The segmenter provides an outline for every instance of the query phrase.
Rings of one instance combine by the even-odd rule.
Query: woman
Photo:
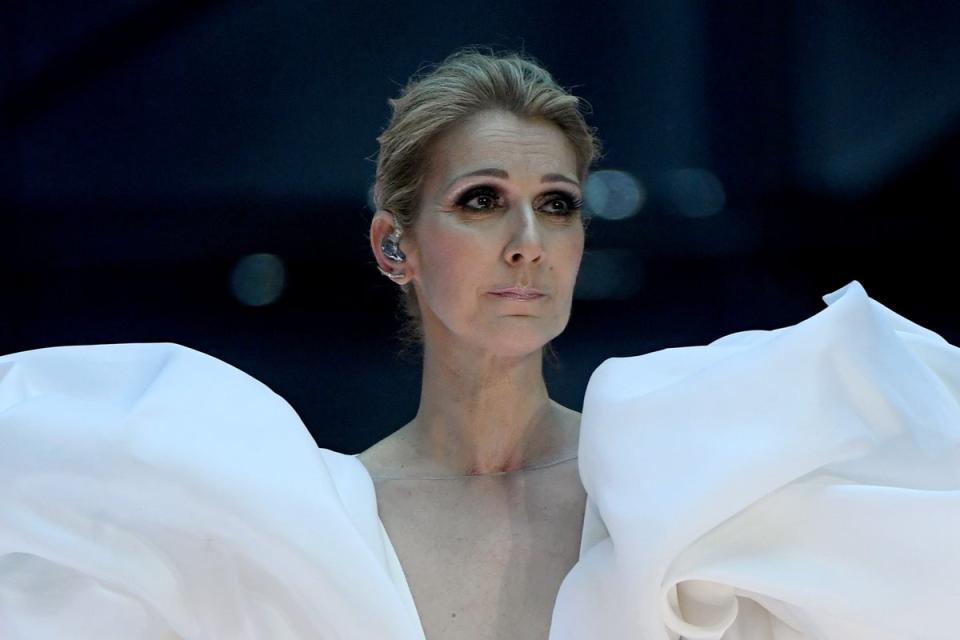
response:
[[[585,500],[576,465],[579,414],[549,399],[542,372],[543,349],[568,323],[574,285],[583,250],[582,184],[598,146],[579,111],[577,99],[563,91],[541,67],[518,56],[497,57],[469,51],[453,56],[424,77],[412,81],[393,104],[394,116],[382,136],[375,193],[378,210],[371,223],[371,243],[380,270],[403,288],[407,307],[423,340],[423,377],[419,409],[413,420],[360,456],[375,481],[380,516],[398,553],[428,638],[545,638],[558,586],[578,556]]]
[[[960,596],[960,475],[960,357],[953,346],[867,297],[856,282],[827,297],[828,309],[791,328],[735,334],[709,344],[608,361],[592,375],[582,420],[547,397],[540,370],[541,350],[564,328],[584,240],[578,201],[595,146],[570,97],[528,59],[465,52],[408,86],[383,137],[370,239],[380,269],[398,283],[424,340],[424,376],[420,407],[413,421],[356,458],[316,448],[290,406],[257,382],[214,358],[172,344],[45,348],[0,359],[0,638],[544,638],[607,638],[751,640],[952,639],[960,636],[953,609]]]

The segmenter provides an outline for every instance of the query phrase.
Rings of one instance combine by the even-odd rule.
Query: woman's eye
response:
[[[479,188],[470,190],[460,198],[458,204],[465,209],[476,211],[483,211],[495,208],[498,204],[498,197],[496,192],[489,188]]]
[[[459,198],[457,203],[460,208],[468,212],[479,213],[495,210],[504,206],[502,199],[497,191],[489,187],[480,187],[469,190]],[[581,200],[567,193],[557,192],[545,195],[541,210],[549,215],[561,217],[568,217],[579,211],[583,205]]]
[[[553,215],[565,216],[570,215],[578,211],[582,208],[582,201],[567,194],[552,194],[546,202],[547,212]]]

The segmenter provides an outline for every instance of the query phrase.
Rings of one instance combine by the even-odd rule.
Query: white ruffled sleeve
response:
[[[580,448],[581,474],[589,499],[582,557],[560,587],[550,639],[676,640],[957,640],[960,629],[960,349],[869,298],[856,281],[827,297],[828,308],[798,325],[774,331],[743,331],[702,347],[670,349],[639,357],[608,360],[593,374],[585,397]]]
[[[169,343],[50,348],[0,357],[0,637],[5,639],[182,638],[360,639],[387,638],[422,640],[423,636],[406,584],[377,517],[373,484],[357,459],[317,448],[301,421],[285,401],[251,377],[210,356]]]

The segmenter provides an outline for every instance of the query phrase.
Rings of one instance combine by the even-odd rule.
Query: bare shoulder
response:
[[[408,424],[400,429],[382,439],[361,453],[357,457],[367,470],[375,481],[382,478],[396,477],[416,462],[416,449],[412,445],[408,436]]]
[[[449,474],[449,470],[443,467],[440,461],[434,460],[425,454],[425,444],[422,437],[418,438],[412,421],[376,443],[361,453],[357,457],[366,468],[374,481]],[[550,458],[571,458],[577,456],[579,440],[580,413],[551,400],[553,410],[549,428],[555,429],[550,448],[544,453]]]
[[[562,441],[565,449],[571,452],[575,455],[577,451],[579,442],[579,434],[581,419],[581,414],[554,401],[551,401],[555,409],[557,416],[557,426],[562,432]]]
[[[581,413],[560,404],[555,401],[551,400],[551,402],[558,412],[562,423],[569,428],[574,429],[579,428],[581,417]]]

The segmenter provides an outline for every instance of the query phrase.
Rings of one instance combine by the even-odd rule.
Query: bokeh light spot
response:
[[[238,301],[249,306],[263,306],[271,304],[277,301],[285,288],[286,280],[286,269],[283,262],[278,256],[268,253],[260,253],[245,256],[238,261],[231,272],[230,281],[231,291]]]
[[[584,186],[584,199],[588,212],[595,216],[611,220],[622,220],[636,215],[644,205],[647,197],[646,190],[636,178],[627,172],[618,170],[603,170],[590,173]]]

